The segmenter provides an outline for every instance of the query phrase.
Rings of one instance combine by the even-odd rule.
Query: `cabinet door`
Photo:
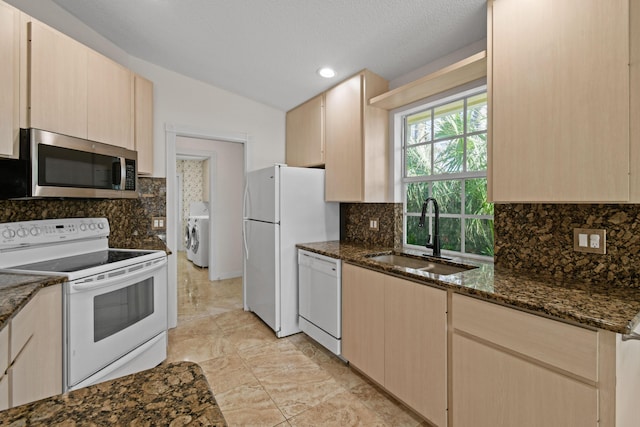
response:
[[[138,153],[138,172],[141,174],[153,174],[153,83],[138,75],[134,75],[135,95],[135,149]]]
[[[363,154],[362,75],[356,75],[326,92],[325,126],[326,172],[325,197],[327,201],[362,201],[364,197],[363,190]]]
[[[19,348],[14,349],[12,340],[12,353],[15,357],[9,370],[11,403],[13,407],[61,393],[62,389],[62,302],[61,285],[55,285],[40,290],[33,300],[31,300],[11,322],[12,336],[14,330],[24,337],[24,331],[30,331],[30,336],[26,343]],[[23,341],[17,339],[15,343]],[[21,316],[24,312],[28,315]]]
[[[446,291],[433,288],[390,276],[385,276],[385,379],[384,386],[392,393],[436,425],[444,427],[447,423],[447,302]]]
[[[0,156],[18,157],[19,132],[19,83],[20,11],[0,1],[0,58],[3,58],[0,62]]]
[[[630,201],[634,203],[640,203],[640,3],[636,1],[630,1],[630,8],[630,119]]]
[[[598,393],[596,388],[527,360],[460,335],[454,334],[452,354],[453,366],[452,397],[452,424],[458,427],[488,427],[503,426],[536,427],[542,426],[557,427],[575,427],[596,426],[598,422]]]
[[[87,57],[89,49],[70,38],[37,21],[33,20],[30,24],[31,33],[30,94],[30,126],[37,128],[87,139]]]
[[[0,378],[0,412],[9,408],[9,379],[8,375],[2,375]]]
[[[385,305],[384,276],[385,275],[348,264],[343,264],[342,275],[342,354],[349,362],[381,385],[384,384],[385,376],[384,370],[385,332],[384,321]]]
[[[88,110],[87,114],[88,139],[134,150],[133,137],[133,77],[132,72],[111,60],[93,51],[89,51],[88,56],[87,76],[88,82]]]
[[[286,163],[290,166],[306,167],[315,166],[320,166],[325,164],[324,149],[324,95],[322,94],[313,98],[301,105],[287,112],[286,119]]]
[[[39,382],[37,365],[39,357],[36,350],[35,340],[33,336],[20,351],[20,352],[7,372],[10,378],[10,386],[11,406],[14,407],[38,400],[38,393],[35,392]]]
[[[491,140],[490,181],[493,201],[509,202],[596,202],[627,201],[629,196],[629,0],[569,0],[560,2],[552,0],[490,1],[489,67]]]

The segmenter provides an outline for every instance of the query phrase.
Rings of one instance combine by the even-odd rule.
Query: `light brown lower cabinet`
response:
[[[3,354],[6,350],[9,355],[7,366],[2,366],[4,375],[0,377],[0,407],[13,407],[54,395],[62,393],[62,285],[53,285],[40,290],[0,333],[0,342],[3,334],[9,334],[10,338],[6,346],[0,344]]]
[[[616,334],[609,332],[582,328],[453,293],[452,302],[452,373],[450,410],[452,425],[459,427],[486,427],[505,426],[532,427],[545,426],[554,427],[614,426],[615,360]]]
[[[5,410],[9,408],[9,381],[7,375],[0,376],[0,411]]]
[[[421,284],[344,263],[342,272],[343,355],[351,365],[368,376],[435,426],[462,427],[638,427],[637,398],[640,394],[640,339],[629,339],[610,331],[573,325],[501,305]]]
[[[385,314],[384,300],[385,294],[384,283],[385,275],[348,264],[343,264],[342,275],[342,354],[348,361],[379,384],[384,384],[384,354]]]
[[[446,426],[447,422],[447,296],[445,291],[391,276],[385,276],[385,308],[384,312],[385,326],[385,388],[405,403],[437,426]]]
[[[447,296],[445,291],[351,265],[345,264],[342,271],[343,309],[343,329],[342,333],[343,355],[349,363],[381,385],[388,391],[437,426],[447,426],[447,338],[446,334],[447,318]]]

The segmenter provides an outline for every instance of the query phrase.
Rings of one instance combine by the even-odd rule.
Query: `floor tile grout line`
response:
[[[387,420],[386,411],[378,412],[375,403],[369,399],[363,400],[353,393],[355,388],[367,385],[374,388],[377,394],[381,395],[383,404],[392,404],[388,407],[411,413],[402,403],[380,391],[377,385],[347,366],[348,370],[352,375],[356,375],[362,379],[362,383],[355,383],[339,381],[340,369],[334,369],[332,357],[311,340],[302,338],[295,343],[286,336],[289,343],[307,360],[313,363],[317,368],[321,370],[337,385],[337,389],[332,391],[326,396],[322,396],[319,403],[310,406],[298,414],[287,417],[283,408],[278,405],[264,383],[240,353],[237,342],[232,342],[232,354],[241,361],[243,368],[247,370],[267,396],[273,407],[277,409],[284,420],[275,425],[289,425],[291,420],[323,404],[343,392],[347,392],[353,396],[366,408],[381,419]],[[216,322],[215,318],[227,315],[231,318],[235,316],[241,317],[244,312],[241,304],[233,305],[233,286],[241,286],[242,282],[232,284],[232,279],[223,280],[224,286],[218,288],[210,287],[203,292],[199,286],[208,286],[214,283],[199,277],[206,274],[207,269],[197,270],[193,269],[182,276],[178,286],[191,281],[187,286],[192,287],[186,294],[178,297],[183,300],[185,305],[191,304],[190,308],[191,312],[187,315],[179,315],[179,322],[201,321],[209,317],[216,324],[217,330],[226,336],[232,336],[234,331],[245,326],[241,320],[234,325],[231,321],[223,328],[220,323]],[[213,298],[225,299],[225,303],[215,307],[213,313],[209,311],[202,314],[199,310],[211,310],[211,305],[198,306],[198,300],[201,296],[203,301]],[[258,349],[259,346],[268,345],[278,341],[256,342],[242,348],[242,350]],[[190,264],[184,257],[182,267],[189,268]],[[200,335],[194,333],[193,337],[206,337],[206,334]],[[214,295],[218,291],[223,291],[224,295]],[[309,348],[310,355],[304,352],[305,348]],[[410,416],[416,421],[415,415]],[[326,363],[320,363],[326,358]],[[421,421],[414,424],[421,425]]]

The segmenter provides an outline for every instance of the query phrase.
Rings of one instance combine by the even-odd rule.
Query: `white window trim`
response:
[[[487,85],[483,84],[454,93],[438,98],[434,97],[418,105],[414,104],[408,108],[395,110],[393,114],[393,124],[394,156],[393,163],[394,200],[403,202],[403,245],[407,248],[417,250],[426,250],[424,245],[406,244],[406,237],[407,217],[420,215],[415,213],[407,213],[406,208],[406,188],[404,184],[408,182],[425,182],[423,177],[404,177],[405,156],[403,142],[405,127],[403,117],[422,111],[482,92],[487,90]],[[487,177],[488,171],[477,172],[477,171],[452,174],[441,175],[442,179],[459,180]],[[446,250],[442,249],[442,254],[452,257],[461,257],[492,262],[494,257]],[[440,218],[462,218],[466,216],[463,214],[441,214]],[[484,219],[494,219],[492,215],[475,215],[471,218]],[[430,180],[437,180],[440,176],[432,175]],[[461,195],[461,202],[464,207],[464,191]],[[463,232],[460,238],[464,241],[465,237]],[[432,216],[426,215],[430,222]]]

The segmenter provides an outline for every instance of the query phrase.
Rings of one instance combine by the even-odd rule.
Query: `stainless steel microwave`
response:
[[[137,198],[137,152],[119,147],[31,128],[20,130],[20,159],[0,159],[0,199],[39,197],[103,198]]]

